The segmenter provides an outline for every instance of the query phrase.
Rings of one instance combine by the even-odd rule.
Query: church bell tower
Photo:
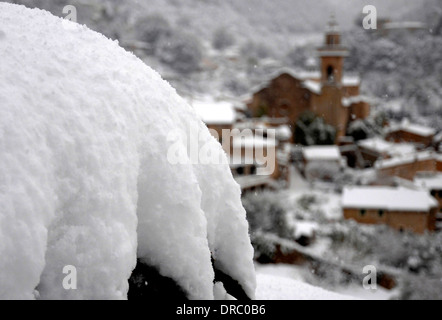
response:
[[[324,118],[325,122],[333,126],[336,130],[336,138],[344,136],[346,132],[346,126],[348,119],[348,109],[343,107],[342,100],[344,91],[343,74],[344,59],[348,55],[348,51],[341,43],[341,36],[335,16],[332,15],[326,27],[325,38],[324,44],[318,48],[318,53],[320,60],[321,80],[321,94],[314,103],[313,108],[317,114]]]
[[[337,21],[333,14],[328,23],[325,34],[325,42],[322,47],[318,48],[318,52],[321,62],[321,82],[323,86],[331,85],[334,86],[339,86],[342,84],[343,70],[344,59],[348,54],[348,50],[341,45],[341,37]]]

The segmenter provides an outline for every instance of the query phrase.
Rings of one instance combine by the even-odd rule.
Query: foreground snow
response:
[[[172,278],[193,299],[210,299],[214,297],[212,256],[216,267],[237,281],[249,297],[254,297],[255,277],[248,228],[240,197],[240,187],[233,181],[228,165],[199,165],[191,162],[186,143],[191,128],[199,134],[201,145],[218,157],[225,157],[223,150],[194,112],[158,74],[113,42],[85,27],[55,17],[44,11],[27,9],[21,6],[0,3],[0,136],[0,298],[33,299],[36,290],[40,298],[73,299],[121,299],[127,296],[128,280],[138,258],[145,263],[158,269],[163,276]],[[66,265],[76,266],[78,275],[78,290],[63,290],[63,269]],[[179,153],[183,164],[172,165],[166,156],[172,145]],[[176,132],[175,139],[169,139],[170,132]]]

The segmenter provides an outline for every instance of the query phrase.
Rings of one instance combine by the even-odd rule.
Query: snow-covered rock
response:
[[[225,157],[223,150],[191,108],[160,76],[134,56],[103,36],[77,24],[55,17],[47,12],[16,5],[0,3],[0,169],[0,298],[33,299],[37,288],[39,298],[74,299],[123,299],[127,297],[128,279],[138,259],[156,268],[162,276],[171,278],[193,299],[214,299],[214,269],[212,265],[238,282],[249,297],[254,298],[255,282],[252,248],[248,234],[248,226],[240,197],[240,188],[233,180],[228,165],[204,165],[191,162],[186,142],[191,128],[199,133],[200,145],[221,157]],[[77,290],[65,290],[62,285],[65,265],[73,265],[77,270]],[[166,157],[172,145],[183,151],[181,164],[171,164]],[[170,140],[170,132],[182,133]]]

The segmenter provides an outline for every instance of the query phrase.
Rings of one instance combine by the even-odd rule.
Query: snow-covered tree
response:
[[[149,15],[141,19],[136,25],[136,31],[137,39],[143,41],[148,44],[147,53],[154,54],[160,40],[167,38],[171,36],[173,32],[172,27],[167,19],[162,16],[157,14],[158,15]]]
[[[323,118],[318,116],[312,112],[304,112],[295,123],[295,142],[304,145],[326,145],[333,144],[335,139],[336,131],[334,127],[328,124],[326,124]]]
[[[176,31],[169,37],[162,38],[158,46],[158,50],[156,54],[159,59],[170,67],[181,73],[190,73],[199,70],[203,54],[201,43],[195,36],[185,33]]]

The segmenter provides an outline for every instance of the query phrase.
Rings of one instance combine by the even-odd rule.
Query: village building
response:
[[[366,168],[370,166],[369,164],[363,156],[360,149],[352,136],[343,136],[338,139],[337,143],[339,147],[342,156],[346,161],[348,167],[362,169]]]
[[[379,137],[375,137],[367,139],[358,141],[357,145],[365,162],[367,166],[372,167],[377,160],[390,158],[412,154],[416,152],[415,144],[409,143],[396,143],[387,141]]]
[[[309,181],[320,180],[331,181],[336,173],[340,172],[342,168],[346,166],[346,161],[341,155],[339,147],[335,145],[327,145],[323,146],[313,146],[303,147],[302,150],[304,166],[304,172],[305,178]]]
[[[233,104],[229,102],[223,101],[201,100],[196,101],[192,101],[191,104],[194,109],[200,118],[206,125],[210,129],[215,131],[218,139],[222,142],[222,129],[232,130],[234,125],[237,120],[237,116],[236,111]]]
[[[281,144],[275,136],[273,131],[265,136],[261,134],[265,131],[255,132],[248,136],[243,134],[232,135],[231,145],[230,150],[226,150],[230,160],[230,165],[234,177],[241,186],[244,193],[250,191],[275,188],[279,186],[286,187],[289,185],[290,171],[290,154],[289,149],[284,147],[288,145]]]
[[[306,164],[314,162],[320,162],[331,163],[335,164],[339,166],[342,164],[343,159],[340,152],[339,147],[332,145],[327,145],[321,146],[311,146],[303,147],[302,149],[304,160]]]
[[[433,145],[433,140],[436,133],[434,129],[424,126],[416,124],[411,123],[406,119],[399,124],[395,125],[391,125],[386,136],[386,140],[398,143],[404,142],[413,143],[417,145],[420,149],[424,149]]]
[[[418,172],[436,172],[442,170],[442,166],[439,165],[440,161],[440,156],[431,151],[424,151],[411,154],[376,161],[374,168],[375,168],[379,176],[394,176],[413,181]]]
[[[426,172],[420,172],[415,176],[414,181],[415,185],[422,188],[426,190],[439,202],[439,208],[442,212],[442,173]]]
[[[247,105],[253,117],[265,116],[285,119],[289,125],[294,126],[296,122],[303,113],[310,111],[323,118],[326,123],[331,125],[337,130],[336,138],[345,136],[348,123],[353,120],[366,118],[370,112],[370,106],[360,94],[360,76],[345,75],[343,69],[345,56],[348,56],[348,51],[341,43],[341,36],[336,22],[333,18],[329,23],[326,32],[324,45],[318,49],[318,55],[320,59],[320,70],[299,72],[287,69],[280,70],[269,82],[254,93],[252,99]]]
[[[428,191],[438,202],[439,207],[439,211],[436,216],[436,230],[442,230],[442,173],[426,172],[421,172],[415,177],[414,181],[415,185],[424,189]]]
[[[276,175],[275,167],[271,162],[276,162],[276,152],[278,144],[276,140],[266,138],[257,134],[245,135],[239,134],[237,135],[232,135],[232,142],[229,150],[225,150],[230,157],[233,163],[239,164],[243,163],[244,165],[251,164],[253,165],[252,171],[247,173],[255,174],[258,170],[256,169],[262,169],[261,175],[267,175],[272,176]]]
[[[407,230],[422,234],[428,231],[436,231],[436,216],[439,209],[437,201],[425,190],[400,187],[379,187],[367,186],[361,187],[347,187],[343,189],[342,200],[343,214],[345,219],[351,219],[363,224],[384,224],[400,231],[405,231]]]
[[[231,171],[234,178],[241,187],[243,194],[248,192],[274,188],[288,185],[290,176],[289,171],[290,160],[289,153],[286,147],[291,139],[291,132],[290,128],[275,121],[262,121],[265,119],[244,119],[239,116],[234,104],[226,101],[200,100],[193,100],[191,105],[204,123],[212,130],[212,134],[218,139],[227,155]]]

